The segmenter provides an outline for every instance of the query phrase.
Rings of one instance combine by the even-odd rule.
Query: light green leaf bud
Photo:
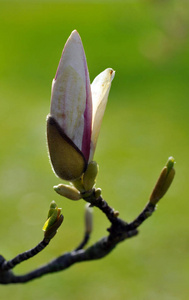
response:
[[[91,161],[88,165],[87,169],[84,174],[83,177],[83,184],[86,191],[91,190],[95,184],[97,175],[98,173],[99,168],[98,164],[94,161]]]
[[[172,170],[170,169],[173,169],[175,162],[173,157],[171,157],[173,156],[169,157],[166,165],[168,169],[168,172]]]
[[[53,200],[50,205],[50,208],[48,214],[48,218],[51,217],[51,216],[54,212],[57,207],[57,206],[54,200]]]
[[[55,208],[53,212],[51,212],[51,216],[47,219],[43,227],[43,231],[47,231],[55,222],[57,220],[58,212],[58,208]]]
[[[173,180],[175,175],[174,162],[174,158],[172,157],[170,157],[166,165],[162,170],[160,175],[154,188],[150,197],[150,203],[156,205],[159,200],[163,197],[169,188]]]
[[[49,229],[44,232],[44,236],[46,240],[47,239],[49,240],[53,238],[57,232],[58,229],[61,225],[64,219],[63,215],[61,213],[60,215],[56,221]]]
[[[57,205],[55,201],[53,200],[50,205],[50,209],[53,209],[57,207]]]
[[[52,200],[48,214],[48,216],[47,220],[44,225],[43,227],[43,231],[48,231],[56,222],[59,218],[61,213],[61,209],[57,207],[56,203],[53,201]]]
[[[91,207],[90,208],[89,204],[86,204],[85,209],[85,230],[87,234],[90,234],[92,232],[93,226],[93,214],[92,216],[93,211]]]
[[[81,199],[81,195],[80,193],[74,186],[62,184],[58,184],[60,185],[54,186],[54,190],[59,194],[71,200],[75,200],[74,201]]]

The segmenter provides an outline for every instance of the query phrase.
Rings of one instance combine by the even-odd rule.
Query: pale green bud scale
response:
[[[57,185],[59,186],[54,186],[54,190],[59,194],[71,200],[76,200],[74,201],[81,199],[81,195],[79,191],[73,186],[62,184]]]
[[[99,168],[98,164],[94,161],[91,161],[88,165],[87,170],[85,172],[83,176],[83,184],[86,191],[90,190],[94,187]]]

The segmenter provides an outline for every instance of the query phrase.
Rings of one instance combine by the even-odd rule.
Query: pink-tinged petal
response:
[[[77,31],[74,30],[68,39],[64,48],[52,86],[51,107],[50,114],[57,122],[62,130],[83,153],[87,161],[88,160],[90,148],[92,116],[92,102],[90,84],[89,75],[84,51],[81,39]]]
[[[89,159],[90,151],[91,138],[92,132],[92,98],[90,84],[89,85],[90,90],[86,90],[86,106],[84,116],[84,129],[82,145],[82,152],[85,157],[85,158],[88,162]]]
[[[91,85],[92,97],[93,108],[92,125],[92,129],[91,146],[89,162],[93,159],[94,152],[96,147],[96,145],[100,130],[103,117],[107,102],[108,96],[113,78],[114,78],[115,72],[112,68],[108,68],[98,75],[94,80]]]

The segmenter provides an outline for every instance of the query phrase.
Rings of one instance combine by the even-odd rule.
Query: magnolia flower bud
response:
[[[115,73],[113,69],[109,68],[100,73],[94,80],[90,86],[89,74],[84,50],[81,39],[77,31],[75,29],[68,39],[63,50],[62,54],[56,74],[52,84],[51,103],[50,113],[47,119],[47,137],[50,160],[55,174],[62,179],[72,182],[78,180],[86,170],[89,162],[92,161],[106,105],[111,84]]]

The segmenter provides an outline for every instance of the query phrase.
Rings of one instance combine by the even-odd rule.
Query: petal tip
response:
[[[107,73],[109,73],[111,81],[114,79],[115,75],[115,70],[112,69],[112,68],[108,68],[106,69]]]
[[[77,30],[73,30],[70,35],[68,39],[68,41],[73,39],[73,40],[81,42],[81,38]]]

